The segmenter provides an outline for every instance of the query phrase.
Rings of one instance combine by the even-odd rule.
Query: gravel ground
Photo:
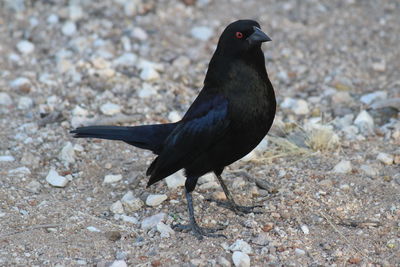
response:
[[[306,0],[264,1],[193,0],[177,1],[135,0],[75,1],[49,0],[45,1],[3,0],[0,6],[0,266],[7,266],[167,266],[329,266],[357,265],[364,266],[400,266],[400,116],[400,4],[396,1],[349,0],[339,1]],[[179,119],[201,89],[206,68],[220,33],[227,24],[239,18],[255,18],[273,41],[264,45],[268,72],[276,90],[279,106],[277,117],[270,134],[254,153],[228,167],[224,176],[238,203],[262,205],[262,214],[237,215],[206,201],[207,198],[223,199],[222,190],[211,175],[204,177],[194,193],[195,211],[202,226],[227,226],[222,232],[229,238],[196,240],[192,235],[172,232],[169,225],[188,221],[180,173],[146,190],[145,171],[154,155],[119,142],[73,139],[67,132],[78,125],[162,123]]]

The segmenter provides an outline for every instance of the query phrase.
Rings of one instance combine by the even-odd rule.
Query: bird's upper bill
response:
[[[247,42],[248,41],[250,45],[254,43],[258,43],[271,41],[271,39],[268,35],[263,32],[262,32],[260,28],[256,26],[253,26],[253,28],[254,32],[247,38]]]

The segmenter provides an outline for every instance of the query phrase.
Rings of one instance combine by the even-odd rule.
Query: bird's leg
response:
[[[226,185],[222,179],[221,175],[216,175],[217,178],[227,198],[227,201],[223,201],[213,200],[211,200],[217,203],[217,205],[218,205],[222,207],[227,208],[235,212],[236,214],[241,215],[247,214],[252,212],[257,213],[262,213],[260,212],[255,212],[253,208],[262,207],[261,205],[251,206],[241,206],[236,204]]]
[[[203,236],[214,237],[225,237],[226,239],[226,236],[222,234],[214,234],[214,232],[225,229],[224,227],[222,228],[204,228],[199,226],[196,221],[194,215],[193,202],[191,194],[186,188],[185,191],[185,195],[186,195],[188,211],[189,215],[190,223],[186,225],[180,224],[174,225],[173,228],[178,231],[192,231],[192,232],[199,240],[203,239]]]

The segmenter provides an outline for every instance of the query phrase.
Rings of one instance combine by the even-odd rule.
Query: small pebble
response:
[[[305,235],[308,235],[310,231],[309,230],[308,226],[306,225],[301,225],[301,229]]]
[[[114,213],[115,214],[120,214],[124,213],[124,210],[122,202],[119,200],[117,201],[110,206],[110,211]]]
[[[128,191],[123,197],[121,200],[122,203],[124,207],[127,212],[134,212],[141,209],[142,208],[144,203],[143,202],[141,199],[134,196],[132,191]]]
[[[378,171],[376,169],[369,165],[361,165],[360,168],[365,174],[372,177],[377,175],[378,173]]]
[[[51,185],[55,187],[65,187],[69,181],[66,177],[62,176],[61,176],[53,169],[51,169],[48,174],[46,178],[46,181]]]
[[[8,106],[12,105],[13,102],[11,98],[8,94],[4,92],[0,92],[0,106]]]
[[[168,118],[170,122],[176,122],[180,120],[181,120],[182,117],[181,116],[177,111],[172,111],[168,114]]]
[[[103,114],[111,116],[116,114],[120,113],[121,109],[121,108],[118,104],[110,103],[112,102],[108,102],[102,105],[101,104],[100,110]]]
[[[295,254],[299,256],[302,256],[306,254],[307,253],[303,250],[298,248],[295,248]]]
[[[110,175],[106,175],[104,178],[103,183],[115,183],[121,180],[122,180],[122,175],[120,174],[115,175],[111,174]]]
[[[351,162],[346,160],[342,160],[336,165],[335,166],[332,171],[335,173],[339,173],[343,174],[350,173],[352,171],[352,167]]]
[[[105,232],[105,235],[108,240],[109,238],[109,240],[114,242],[121,239],[121,237],[122,237],[120,232],[118,231],[109,231]]]
[[[152,228],[157,226],[158,223],[163,221],[166,215],[165,213],[159,213],[152,216],[144,218],[141,224],[141,228],[145,230]]]
[[[0,162],[12,162],[16,159],[12,156],[8,155],[3,155],[5,156],[0,156]]]
[[[359,129],[361,134],[366,135],[373,133],[374,125],[374,121],[372,117],[367,111],[364,110],[359,113],[354,121],[354,125],[356,125]]]
[[[377,160],[378,160],[386,165],[392,165],[394,160],[394,156],[386,153],[382,153],[382,152],[377,155]]]
[[[248,243],[241,239],[237,239],[229,248],[229,250],[234,251],[240,251],[247,254],[252,253],[252,249],[250,245]]]
[[[250,267],[250,257],[246,254],[242,252],[238,251],[235,251],[232,256],[232,260],[235,266],[238,267]]]
[[[159,232],[161,237],[164,238],[168,238],[175,233],[173,229],[168,225],[164,224],[163,222],[159,222],[156,227],[158,232]]]
[[[132,30],[132,37],[138,39],[142,41],[146,40],[148,38],[148,34],[143,29],[138,27],[134,27]]]
[[[117,260],[113,262],[109,267],[128,267],[127,263],[123,260]]]
[[[222,256],[219,256],[217,259],[217,263],[222,267],[231,267],[231,263],[226,258]]]
[[[84,17],[84,13],[82,7],[78,5],[70,5],[69,8],[69,17],[71,20],[72,21],[77,21],[83,18]]]
[[[196,27],[192,28],[191,33],[191,35],[195,38],[199,40],[205,41],[209,40],[212,36],[213,35],[213,31],[211,28],[203,26],[198,26],[200,27]]]
[[[65,22],[61,30],[64,35],[67,36],[71,36],[75,34],[77,29],[76,26],[76,24],[72,21],[68,21],[66,22]]]
[[[124,53],[113,61],[113,65],[117,66],[130,67],[134,66],[136,64],[137,60],[137,55],[132,53]]]
[[[175,189],[177,188],[185,185],[186,177],[184,176],[182,171],[179,171],[169,176],[165,179],[167,186],[170,189]]]
[[[387,92],[383,91],[375,91],[375,92],[363,95],[360,99],[361,102],[368,105],[372,104],[373,102],[387,99]]]
[[[88,226],[86,229],[91,232],[100,232],[102,231],[97,228],[93,226]]]
[[[149,195],[146,200],[146,205],[151,206],[157,206],[159,205],[168,198],[167,195],[163,194],[151,194],[153,195]]]
[[[25,188],[35,193],[39,193],[42,187],[42,186],[38,181],[34,180],[32,181],[25,186]]]
[[[147,98],[153,95],[155,95],[157,94],[157,90],[151,85],[147,83],[143,83],[142,88],[139,90],[138,95],[141,98]]]
[[[32,108],[33,106],[33,100],[29,97],[24,96],[20,97],[20,98],[18,102],[18,109],[22,110],[26,110]]]
[[[59,155],[59,159],[65,163],[66,164],[70,164],[75,162],[75,153],[74,148],[71,142],[67,142],[65,146],[62,149]]]
[[[32,86],[30,80],[24,77],[19,77],[10,82],[10,85],[11,89],[18,90],[22,92],[26,93],[30,92]]]
[[[35,45],[32,43],[26,40],[23,40],[17,43],[17,48],[20,53],[25,54],[29,54],[33,52],[35,48]]]
[[[50,24],[57,24],[59,22],[59,18],[56,14],[52,14],[47,17],[47,22]]]
[[[159,73],[151,66],[146,66],[145,69],[144,67],[140,73],[140,78],[145,81],[151,82],[152,81],[158,80],[160,77]]]

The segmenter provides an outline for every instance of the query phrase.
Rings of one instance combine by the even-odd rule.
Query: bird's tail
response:
[[[164,141],[167,137],[172,131],[175,127],[176,123],[171,123],[167,124],[163,124],[147,125],[127,127],[123,126],[97,126],[79,127],[69,133],[74,134],[73,138],[96,138],[112,140],[118,140],[123,141],[131,145],[144,149],[150,150],[157,154],[161,152]]]

